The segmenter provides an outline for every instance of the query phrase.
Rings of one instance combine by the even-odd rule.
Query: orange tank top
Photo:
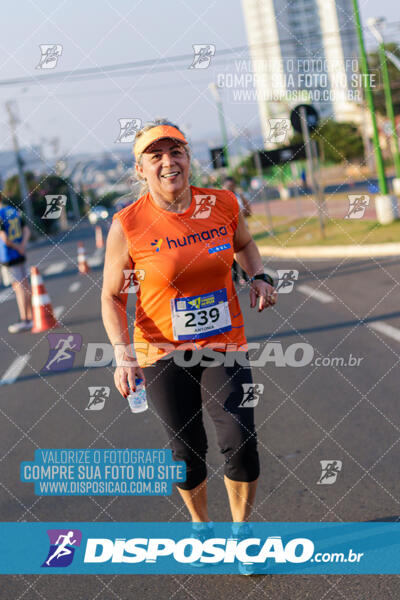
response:
[[[139,198],[137,202],[119,211],[114,217],[119,219],[128,243],[129,251],[139,283],[134,328],[134,348],[140,366],[147,366],[178,348],[197,348],[208,346],[216,350],[230,351],[247,349],[243,318],[231,274],[234,251],[233,238],[238,223],[239,205],[233,192],[191,186],[192,196],[191,204],[184,213],[175,213],[159,207],[149,193]]]

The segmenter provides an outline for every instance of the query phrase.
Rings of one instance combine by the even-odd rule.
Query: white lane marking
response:
[[[51,275],[56,274],[61,272],[66,268],[67,264],[67,263],[63,261],[63,262],[54,263],[50,265],[43,271],[44,275]]]
[[[54,308],[53,312],[56,319],[58,319],[61,315],[64,312],[65,308],[64,306],[58,306]]]
[[[11,287],[7,289],[6,289],[1,292],[0,293],[0,304],[12,299],[14,297],[14,292],[12,288]]]
[[[303,293],[323,303],[329,303],[334,301],[333,296],[319,290],[315,289],[310,286],[306,285],[301,285],[294,288]]]
[[[103,254],[93,254],[87,261],[88,265],[93,267],[94,266],[98,266],[103,263]]]
[[[381,333],[399,342],[400,342],[400,330],[384,322],[374,322],[368,325],[376,331]]]
[[[78,290],[81,286],[81,282],[74,282],[69,286],[68,291],[70,292],[74,292]]]
[[[4,374],[0,381],[0,385],[13,384],[19,375],[22,371],[30,358],[30,354],[25,354],[27,355],[22,355],[15,359],[7,370]]]

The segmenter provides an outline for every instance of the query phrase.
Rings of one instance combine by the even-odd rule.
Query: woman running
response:
[[[209,523],[206,487],[207,470],[206,463],[207,439],[202,416],[202,407],[207,410],[215,425],[220,449],[225,458],[224,479],[233,521],[239,524],[248,521],[253,504],[260,470],[253,407],[246,406],[244,390],[253,382],[248,360],[242,313],[232,280],[231,269],[234,256],[250,278],[250,306],[260,312],[277,301],[272,278],[265,274],[259,251],[247,228],[235,195],[231,191],[193,187],[189,182],[190,154],[187,139],[177,126],[165,120],[159,120],[146,126],[136,134],[134,149],[137,175],[147,185],[139,200],[115,214],[107,241],[102,298],[103,321],[118,360],[114,376],[117,389],[125,398],[135,386],[135,376],[144,377],[147,396],[166,430],[174,459],[185,461],[187,478],[177,486],[194,523]],[[141,272],[134,326],[134,345],[138,366],[128,366],[130,341],[126,307],[128,294],[120,293],[124,286],[124,270]]]

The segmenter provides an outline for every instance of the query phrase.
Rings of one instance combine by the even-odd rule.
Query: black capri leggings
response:
[[[253,407],[240,406],[245,399],[243,384],[252,384],[252,375],[249,367],[238,364],[232,356],[235,352],[228,352],[230,366],[201,366],[208,361],[202,350],[174,351],[167,357],[144,369],[147,395],[161,419],[167,433],[174,460],[183,460],[186,464],[187,481],[179,483],[178,487],[187,490],[193,489],[206,479],[207,473],[206,463],[207,439],[203,422],[202,409],[203,404],[214,422],[220,449],[225,458],[224,474],[230,479],[236,481],[251,482],[258,478],[260,469],[257,447],[257,438],[254,425],[254,411]],[[188,359],[193,366],[186,366]]]

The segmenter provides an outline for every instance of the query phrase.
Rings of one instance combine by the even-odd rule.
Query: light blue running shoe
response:
[[[212,522],[200,523],[194,522],[192,525],[192,532],[190,536],[192,538],[200,540],[202,543],[211,538],[215,537],[214,527]],[[196,567],[200,568],[208,566],[209,568],[210,564],[209,563],[205,563],[198,560],[190,563],[190,565]]]
[[[233,523],[231,530],[231,539],[235,539],[239,542],[246,539],[255,537],[251,524],[247,522],[243,522],[239,523]],[[238,570],[240,574],[245,575],[251,575],[262,574],[259,563],[245,562],[237,561]]]

